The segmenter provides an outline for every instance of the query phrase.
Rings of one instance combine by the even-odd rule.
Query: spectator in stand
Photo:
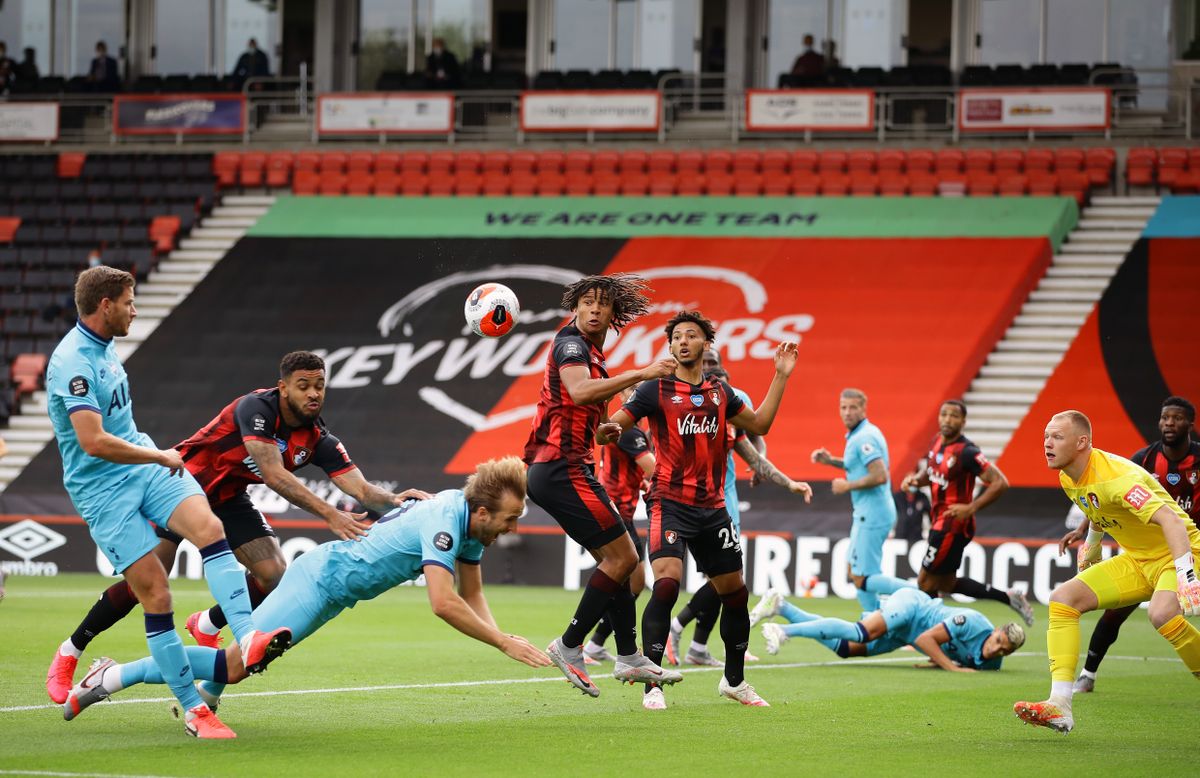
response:
[[[37,82],[40,77],[40,73],[35,61],[36,55],[36,50],[31,47],[26,47],[23,51],[23,60],[16,65],[16,75],[18,80],[23,84],[27,84],[31,85]]]
[[[118,64],[116,59],[108,55],[107,45],[104,41],[98,41],[95,48],[95,56],[91,63],[87,79],[92,92],[113,93],[120,91],[121,82]]]
[[[827,39],[822,42],[824,57],[824,68],[826,71],[840,67],[840,61],[837,56],[836,51],[837,46],[836,42],[830,39]]]
[[[87,259],[87,264],[89,268],[98,267],[102,262],[101,252],[97,249],[93,248],[89,252]]]
[[[0,41],[0,92],[5,92],[10,88],[16,79],[16,63],[7,56],[6,42]]]
[[[433,38],[432,48],[426,59],[425,75],[430,88],[439,89],[455,89],[460,86],[461,78],[460,67],[456,56],[445,48],[444,38]]]
[[[814,83],[822,77],[825,67],[825,58],[814,50],[814,35],[806,34],[803,39],[804,51],[795,61],[792,67],[791,74],[794,78],[800,79],[806,83]]]
[[[239,58],[232,73],[239,90],[250,77],[266,77],[271,75],[269,60],[267,54],[259,49],[255,38],[249,38],[247,48]]]

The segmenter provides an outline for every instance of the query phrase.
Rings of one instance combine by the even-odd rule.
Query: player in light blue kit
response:
[[[523,638],[499,631],[483,594],[480,562],[484,549],[499,536],[514,531],[525,506],[526,467],[518,457],[509,457],[480,464],[461,490],[444,490],[429,500],[411,503],[391,511],[374,524],[362,541],[330,541],[299,557],[288,567],[279,585],[252,614],[260,629],[288,629],[297,644],[349,607],[373,598],[401,584],[425,575],[427,594],[433,612],[460,632],[497,648],[510,657],[533,667],[549,667],[552,660]],[[119,690],[138,683],[163,683],[163,673],[151,656],[124,665],[103,658],[71,692],[81,710]],[[223,650],[189,645],[186,653],[202,683],[197,687],[211,708],[215,708],[226,683],[236,683],[246,677],[239,647],[234,644]]]
[[[263,634],[254,630],[244,576],[202,491],[174,449],[160,450],[134,423],[129,383],[113,339],[126,335],[135,316],[133,275],[102,265],[80,273],[74,292],[80,320],[58,345],[49,360],[46,379],[51,419],[62,458],[65,488],[96,543],[117,572],[123,575],[143,606],[148,646],[154,659],[170,679],[170,688],[183,706],[187,733],[203,738],[228,738],[236,736],[216,718],[197,693],[182,642],[175,628],[166,570],[153,552],[158,542],[151,523],[171,529],[199,547],[209,588],[226,613],[250,672],[259,672],[288,647],[289,637],[285,629]],[[73,701],[68,697],[63,711],[68,712]]]
[[[834,458],[826,448],[819,448],[812,452],[812,461],[846,470],[846,477],[832,479],[833,494],[851,494],[853,508],[849,560],[850,576],[857,588],[857,597],[864,611],[868,613],[879,609],[879,594],[889,594],[913,585],[901,579],[881,574],[883,545],[896,522],[897,514],[890,487],[890,466],[886,442],[881,431],[866,418],[867,396],[859,389],[845,388],[840,395],[839,414],[848,431],[843,458]]]
[[[817,640],[843,658],[855,656],[877,656],[910,645],[927,656],[934,666],[950,671],[999,670],[1003,658],[1025,644],[1023,627],[1011,622],[996,628],[979,612],[968,608],[953,608],[915,588],[905,588],[891,595],[881,609],[854,623],[836,618],[823,618],[804,612],[773,592],[774,613],[764,612],[762,616],[783,615],[790,623],[786,625],[770,623],[762,625],[768,653],[775,654],[790,637],[804,637]]]

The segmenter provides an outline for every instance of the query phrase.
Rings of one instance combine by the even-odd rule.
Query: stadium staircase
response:
[[[269,209],[274,197],[228,195],[180,241],[178,248],[172,251],[150,271],[148,280],[138,285],[136,303],[138,314],[128,336],[117,341],[117,349],[122,361],[127,360],[181,301],[185,298],[256,220]],[[8,446],[8,453],[0,462],[0,493],[6,488],[54,436],[47,410],[48,394],[41,389],[20,404],[20,412],[9,417],[9,428],[0,432]]]
[[[1161,201],[1155,196],[1131,197],[1096,196],[1082,211],[1081,218],[1059,250],[1038,286],[1031,292],[1011,327],[996,345],[963,399],[970,405],[970,437],[993,461],[999,457],[1029,410]]]

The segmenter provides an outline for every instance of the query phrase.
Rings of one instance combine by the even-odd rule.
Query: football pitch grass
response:
[[[458,633],[431,614],[423,587],[402,587],[347,611],[259,675],[229,689],[219,714],[239,735],[236,741],[195,742],[171,715],[166,686],[136,686],[66,722],[44,692],[44,674],[52,653],[110,580],[93,575],[65,575],[54,578],[9,578],[8,596],[0,605],[0,774],[145,776],[274,775],[754,775],[1078,775],[1090,770],[1111,774],[1182,774],[1195,766],[1195,725],[1200,708],[1196,684],[1141,612],[1130,620],[1101,672],[1096,693],[1075,698],[1076,731],[1066,737],[1024,725],[1011,713],[1014,700],[1045,698],[1049,684],[1045,653],[1045,608],[1040,606],[1026,646],[997,673],[955,674],[913,667],[922,657],[906,650],[875,660],[841,660],[817,643],[794,639],[775,657],[767,656],[759,629],[752,632],[751,648],[763,661],[747,665],[747,677],[773,707],[748,709],[716,695],[719,670],[688,669],[683,683],[667,691],[668,711],[643,711],[640,690],[619,684],[597,668],[593,676],[603,693],[595,700],[577,693],[552,669],[534,670]],[[491,587],[490,603],[500,626],[544,646],[562,629],[577,601],[577,593],[545,588]],[[92,643],[80,663],[76,681],[96,655],[128,661],[147,653],[140,610]],[[174,581],[176,622],[180,630],[188,614],[210,603],[203,581]],[[854,619],[857,603],[830,599],[796,601],[812,612]],[[997,625],[1014,615],[1007,609],[989,602],[977,606]],[[1096,616],[1083,618],[1084,647]]]

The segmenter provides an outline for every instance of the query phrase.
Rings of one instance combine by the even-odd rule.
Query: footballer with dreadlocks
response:
[[[560,524],[568,536],[592,553],[598,564],[587,583],[575,613],[564,633],[549,646],[546,652],[574,687],[595,698],[600,692],[584,670],[583,642],[606,613],[613,627],[618,654],[613,675],[622,682],[667,684],[683,679],[678,672],[663,669],[643,656],[637,649],[635,601],[628,580],[638,564],[638,553],[612,500],[595,477],[593,447],[597,428],[607,421],[607,403],[617,392],[641,382],[673,374],[675,361],[667,358],[640,369],[609,377],[602,348],[610,328],[619,330],[648,311],[647,287],[643,278],[629,274],[587,276],[565,288],[561,307],[573,313],[573,320],[558,332],[548,355],[544,379],[524,456],[528,469],[528,496]]]

